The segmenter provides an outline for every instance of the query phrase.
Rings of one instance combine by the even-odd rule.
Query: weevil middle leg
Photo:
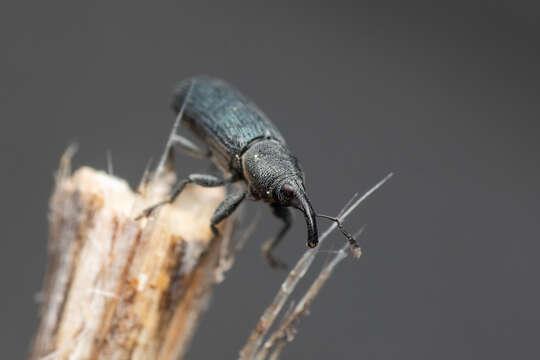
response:
[[[235,192],[228,194],[226,198],[219,204],[211,218],[210,223],[211,228],[215,236],[219,236],[219,232],[216,225],[231,215],[245,198],[247,193],[247,189],[242,189]]]
[[[278,233],[274,236],[268,240],[264,242],[262,248],[263,254],[271,267],[277,268],[281,268],[286,269],[287,265],[283,262],[276,258],[272,255],[272,251],[279,243],[290,228],[292,223],[292,213],[290,208],[276,205],[271,206],[274,216],[283,221],[282,227]]]
[[[166,204],[170,204],[174,202],[184,189],[186,185],[192,183],[200,186],[207,187],[214,187],[223,186],[236,180],[236,178],[232,176],[227,178],[220,178],[216,176],[204,174],[191,174],[187,178],[182,180],[178,182],[168,199],[159,202],[152,206],[147,208],[138,216],[134,219],[137,220],[141,218],[149,216],[158,208]]]

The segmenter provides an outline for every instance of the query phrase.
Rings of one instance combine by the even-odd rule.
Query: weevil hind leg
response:
[[[197,158],[208,158],[211,156],[211,152],[208,150],[205,151],[203,150],[190,140],[184,137],[177,134],[173,134],[168,145],[164,159],[162,167],[164,169],[168,172],[175,172],[175,148],[181,151],[186,155]]]
[[[186,95],[179,108],[173,124],[165,150],[161,157],[157,167],[154,175],[155,177],[159,176],[162,172],[166,163],[170,159],[170,155],[174,153],[171,149],[172,149],[172,143],[174,142],[174,138],[178,136],[177,131],[183,118],[186,105],[187,101],[186,100],[190,98],[194,83],[192,82]]]
[[[292,213],[290,209],[291,208],[272,205],[272,209],[274,216],[275,216],[283,221],[283,224],[280,230],[276,235],[265,242],[262,247],[263,254],[270,266],[274,268],[279,268],[286,269],[288,268],[287,264],[274,257],[272,252],[274,248],[278,245],[285,235],[289,230],[292,224]]]
[[[171,146],[180,150],[187,155],[197,158],[208,158],[211,156],[211,152],[207,149],[206,150],[202,149],[193,142],[187,138],[178,134],[174,134],[171,139]]]

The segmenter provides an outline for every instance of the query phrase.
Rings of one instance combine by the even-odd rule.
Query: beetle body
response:
[[[172,108],[181,119],[208,148],[203,151],[186,138],[176,135],[174,144],[192,155],[209,158],[225,173],[225,179],[220,179],[210,175],[191,174],[187,179],[180,181],[168,202],[172,202],[189,182],[204,186],[222,186],[232,182],[240,182],[243,189],[229,195],[217,208],[211,220],[211,227],[217,235],[216,225],[232,213],[248,193],[252,199],[265,201],[271,205],[274,215],[283,220],[284,225],[278,234],[264,244],[263,250],[271,265],[278,266],[279,262],[272,257],[271,252],[288,230],[291,224],[290,206],[303,211],[308,231],[308,247],[315,247],[318,242],[316,215],[305,192],[304,177],[296,158],[289,149],[282,135],[274,125],[258,107],[233,87],[221,80],[204,76],[184,80],[173,93]]]
[[[256,105],[243,96],[240,92],[223,81],[202,76],[182,81],[174,93],[171,106],[177,114],[184,107],[182,121],[188,124],[191,129],[208,147],[212,154],[212,160],[225,172],[234,171],[241,172],[241,165],[238,160],[251,143],[259,139],[268,138],[285,145],[285,140],[274,125]]]

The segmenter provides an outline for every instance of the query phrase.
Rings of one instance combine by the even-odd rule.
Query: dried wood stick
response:
[[[295,327],[300,318],[309,313],[309,307],[333,272],[337,264],[344,259],[347,255],[346,251],[349,246],[348,242],[340,249],[336,253],[332,260],[326,264],[308,290],[290,313],[285,315],[283,320],[278,328],[272,333],[256,355],[255,360],[263,360],[267,358],[269,352],[271,351],[270,358],[278,358],[280,353],[287,342],[292,341],[296,331]],[[363,227],[358,233],[362,233]]]
[[[309,249],[303,254],[282,284],[272,302],[263,313],[258,322],[255,328],[250,335],[245,345],[240,352],[240,360],[250,360],[254,358],[259,350],[264,338],[291,294],[300,280],[306,273],[313,261],[320,248],[321,243],[338,227],[337,223],[333,223],[319,238],[319,246],[314,249]],[[390,179],[394,175],[390,173],[376,184],[363,195],[354,201],[349,201],[338,217],[339,222],[343,222],[349,214],[374,192]]]
[[[50,206],[49,260],[41,297],[40,323],[30,354],[30,359],[114,359],[177,360],[184,354],[200,315],[206,306],[213,284],[222,277],[223,265],[230,266],[230,257],[223,263],[225,246],[232,232],[233,220],[228,220],[220,226],[221,236],[215,239],[209,227],[209,220],[215,208],[224,197],[224,189],[189,186],[174,204],[162,207],[150,217],[137,221],[133,220],[143,209],[164,198],[176,178],[171,171],[164,171],[143,186],[138,193],[133,192],[125,181],[102,172],[85,167],[71,174],[69,152],[62,160]]]

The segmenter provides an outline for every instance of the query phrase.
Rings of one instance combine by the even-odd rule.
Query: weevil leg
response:
[[[189,99],[193,88],[194,82],[191,82],[189,89],[186,96],[182,102],[180,107],[177,110],[178,112],[172,127],[167,144],[166,148],[162,156],[155,172],[155,176],[160,175],[167,160],[170,160],[170,157],[174,155],[174,151],[172,149],[171,143],[173,139],[177,132],[177,130],[183,117],[184,112],[186,104],[186,99]]]
[[[193,157],[200,158],[207,158],[211,156],[210,150],[204,150],[202,149],[189,139],[177,134],[174,134],[171,139],[171,145],[179,149],[188,155]]]
[[[210,223],[211,228],[215,236],[219,236],[219,231],[216,226],[218,224],[225,219],[231,215],[245,198],[247,193],[248,192],[244,189],[230,194],[218,205],[211,218]]]
[[[135,218],[135,221],[143,217],[149,216],[158,208],[163,205],[173,203],[176,199],[181,193],[184,189],[186,185],[190,184],[194,184],[205,187],[214,187],[223,186],[234,181],[236,178],[232,177],[224,178],[220,178],[216,176],[209,175],[203,174],[191,174],[187,178],[182,180],[178,182],[174,189],[171,193],[171,196],[167,199],[157,203],[154,205],[145,209],[140,215]]]
[[[273,237],[268,240],[263,244],[262,249],[264,255],[270,266],[276,268],[281,268],[286,269],[288,265],[273,256],[272,251],[279,243],[290,228],[292,223],[292,213],[290,209],[291,208],[272,205],[272,209],[274,216],[275,216],[283,221],[283,225],[279,232]]]

